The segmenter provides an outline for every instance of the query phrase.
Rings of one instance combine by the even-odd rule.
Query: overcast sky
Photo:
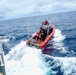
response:
[[[72,11],[76,10],[76,0],[40,0],[42,1],[38,0],[0,0],[0,19],[11,19],[23,17],[36,15],[47,14],[55,13],[62,12]]]

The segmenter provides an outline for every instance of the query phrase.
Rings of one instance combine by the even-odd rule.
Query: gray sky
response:
[[[62,12],[71,11],[76,10],[76,0],[40,0],[42,1],[38,0],[0,0],[0,19],[11,19],[23,17],[37,15],[44,14],[48,14]]]

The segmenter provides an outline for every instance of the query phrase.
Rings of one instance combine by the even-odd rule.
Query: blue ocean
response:
[[[3,44],[4,54],[6,73],[8,75],[76,75],[76,11],[71,11],[73,12],[67,12],[52,14],[37,16],[23,18],[7,20],[0,21],[0,37],[2,41]],[[54,24],[55,28],[56,28],[55,33],[53,37],[47,44],[43,50],[37,49],[33,47],[30,47],[26,45],[26,40],[30,38],[36,31],[38,31],[44,20],[48,20],[51,24]]]

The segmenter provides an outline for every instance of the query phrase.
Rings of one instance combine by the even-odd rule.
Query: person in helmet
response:
[[[48,23],[48,21],[46,19],[44,22],[43,20],[43,25],[49,24]]]
[[[42,41],[44,41],[44,30],[41,26],[39,32],[37,32],[35,38],[36,36],[37,43],[41,44],[39,43]]]

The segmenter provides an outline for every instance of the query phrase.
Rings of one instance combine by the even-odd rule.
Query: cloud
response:
[[[64,7],[71,9],[75,9],[76,7],[76,3],[70,2],[67,3],[66,4],[65,2]]]
[[[40,0],[42,1],[38,0],[17,0],[19,1],[13,0],[0,0],[0,17],[3,17],[3,19],[8,19],[17,18],[29,16],[35,15],[38,14],[36,15],[43,14],[53,13],[67,11],[71,11],[76,9],[76,3],[75,5],[76,1],[76,0],[66,0],[68,1],[60,0],[51,0],[53,1],[49,0]]]

